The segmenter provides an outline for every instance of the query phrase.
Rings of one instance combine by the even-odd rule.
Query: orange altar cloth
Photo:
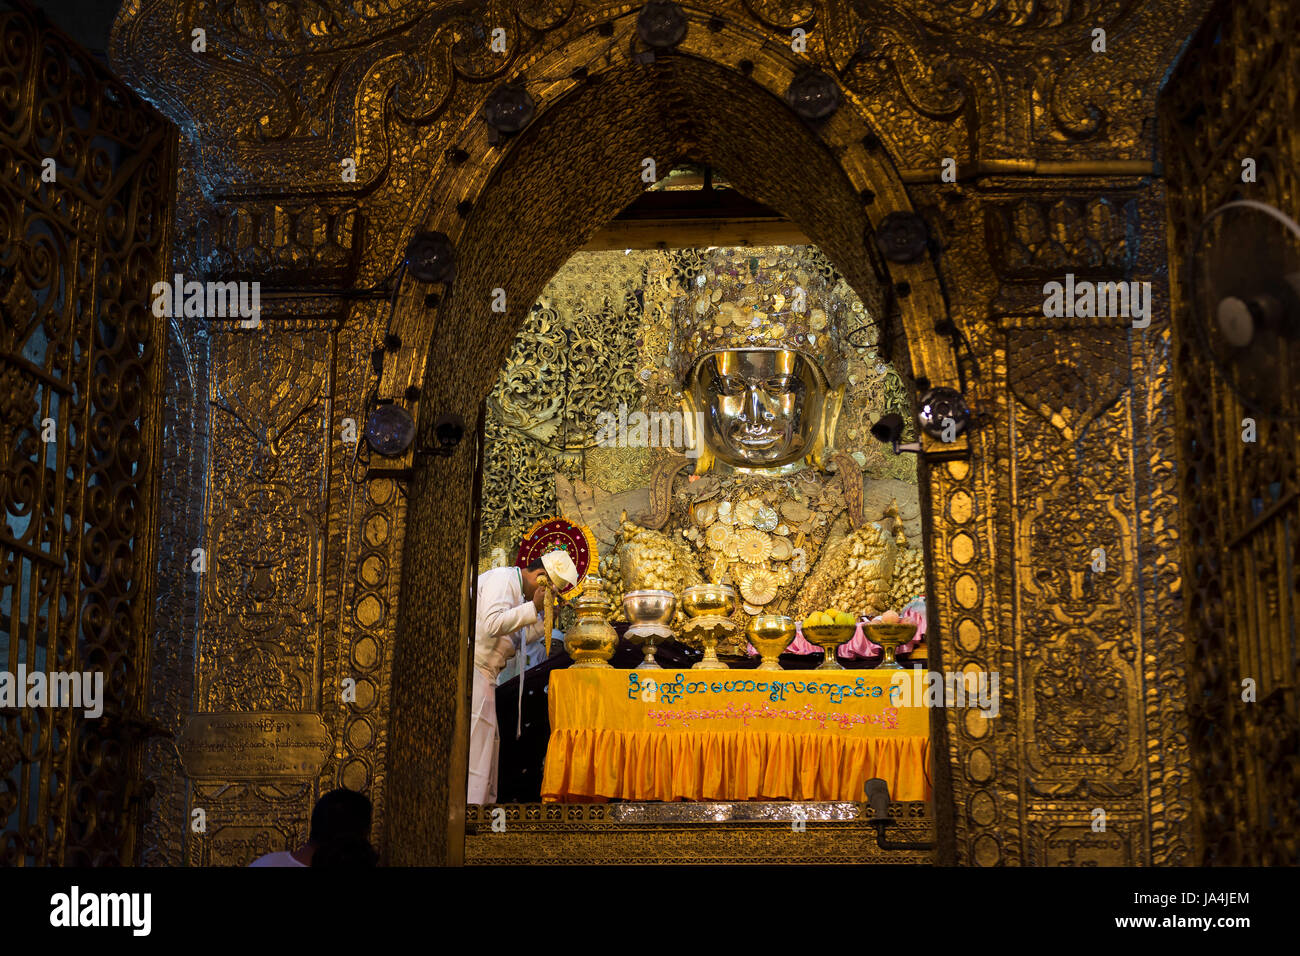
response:
[[[776,800],[863,801],[865,780],[883,777],[894,800],[928,800],[932,794],[929,764],[929,712],[925,706],[890,706],[906,700],[890,679],[907,671],[620,670],[573,668],[552,672],[548,693],[551,730],[541,791],[544,802],[600,802],[607,799],[648,800]]]

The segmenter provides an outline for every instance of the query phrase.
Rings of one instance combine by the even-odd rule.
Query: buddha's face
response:
[[[718,459],[732,466],[747,468],[779,467],[796,461],[808,453],[819,422],[824,392],[818,372],[809,360],[795,352],[778,350],[730,350],[705,357],[697,368],[692,387],[697,406],[704,411],[704,439]]]

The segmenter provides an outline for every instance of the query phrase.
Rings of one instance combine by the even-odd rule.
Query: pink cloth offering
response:
[[[787,648],[787,653],[800,654],[814,654],[821,653],[822,649],[808,642],[802,633],[801,626],[796,628],[796,634],[795,638]]]
[[[839,656],[848,659],[857,659],[878,656],[883,653],[883,649],[866,637],[861,622],[857,626],[853,638],[839,649]]]
[[[917,629],[914,638],[906,644],[900,646],[899,652],[910,652],[918,645],[923,642],[926,631],[927,617],[924,595],[910,602],[903,610],[900,615],[902,621],[917,624]]]

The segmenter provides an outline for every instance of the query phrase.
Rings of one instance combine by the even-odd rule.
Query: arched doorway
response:
[[[418,394],[420,428],[427,433],[436,417],[452,413],[473,422],[526,310],[567,256],[646,188],[640,174],[647,156],[663,169],[687,158],[737,170],[734,184],[748,196],[787,214],[834,260],[854,289],[882,315],[898,315],[890,341],[892,358],[921,382],[958,385],[959,371],[949,342],[933,329],[946,313],[938,279],[928,255],[885,266],[873,240],[880,235],[894,259],[908,259],[897,217],[880,229],[887,216],[910,211],[906,196],[866,122],[847,103],[820,127],[802,122],[771,91],[706,59],[673,55],[576,81],[518,137],[489,148],[486,128],[474,120],[446,171],[456,185],[437,184],[440,204],[419,226],[446,235],[455,251],[455,280],[441,289],[406,281],[393,328],[402,348],[385,366],[383,391],[390,397]],[[449,845],[462,821],[463,740],[467,697],[465,651],[471,616],[460,587],[476,564],[472,528],[472,460],[465,455],[417,463],[410,494],[389,752],[387,842],[393,863],[457,855]],[[779,89],[795,78],[795,64],[756,51],[747,71]],[[540,75],[563,75],[570,50],[534,67]],[[506,315],[490,311],[496,289],[506,290]],[[930,610],[935,634],[942,634],[942,598]],[[531,224],[545,224],[549,240],[537,243]],[[944,727],[933,730],[937,753],[944,754]],[[699,123],[698,116],[717,110],[722,121]],[[922,501],[932,493],[923,476]],[[943,801],[943,771],[935,782]]]

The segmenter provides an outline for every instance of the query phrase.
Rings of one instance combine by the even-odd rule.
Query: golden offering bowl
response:
[[[803,624],[802,629],[803,634],[810,642],[823,648],[826,652],[825,661],[815,669],[845,669],[836,659],[836,648],[852,639],[856,629],[856,624],[842,625],[813,625]]]
[[[915,623],[902,622],[894,624],[882,623],[863,623],[863,626],[870,640],[884,648],[884,656],[877,668],[882,669],[904,669],[896,660],[896,651],[900,645],[908,642],[915,634],[917,627]]]
[[[643,649],[644,658],[639,669],[660,669],[655,657],[656,646],[672,638],[673,632],[670,626],[676,607],[676,598],[673,592],[665,590],[638,590],[625,593],[623,603],[630,626],[624,635],[629,641]]]
[[[730,617],[737,607],[737,594],[733,586],[718,584],[704,584],[688,587],[683,590],[681,598],[682,609],[689,617],[712,616]]]
[[[751,644],[759,650],[762,660],[756,670],[781,670],[779,656],[794,638],[796,631],[795,621],[786,615],[764,614],[754,616],[750,621],[747,628],[747,635]]]
[[[717,645],[719,641],[729,637],[739,629],[737,623],[729,618],[718,615],[701,615],[688,619],[683,628],[683,641],[689,646],[703,647],[704,655],[700,661],[693,665],[691,669],[729,669],[727,664],[721,661],[717,655]]]
[[[653,624],[666,626],[671,624],[676,605],[676,598],[673,592],[665,590],[638,590],[624,593],[623,604],[628,620],[632,625],[645,624]]]

